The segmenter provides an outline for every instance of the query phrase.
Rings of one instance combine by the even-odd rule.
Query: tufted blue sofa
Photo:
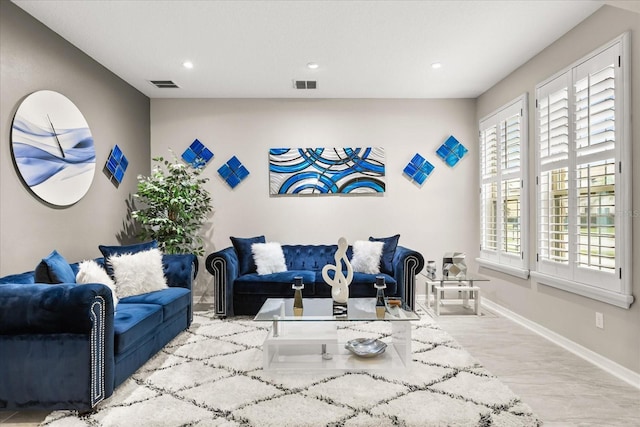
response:
[[[192,281],[197,273],[197,260],[193,254],[179,255],[163,255],[163,269],[170,288],[120,299],[114,316],[113,300],[110,289],[102,284],[79,285],[66,283],[53,285],[34,283],[34,271],[0,277],[0,410],[57,409],[75,409],[83,412],[91,410],[100,402],[109,397],[118,386],[178,334],[189,327],[192,319]],[[78,263],[70,265],[75,274],[78,270]],[[104,258],[97,258],[97,263],[104,265]]]
[[[293,291],[291,287],[295,276],[302,276],[304,285],[303,297],[331,297],[331,287],[322,279],[322,268],[328,264],[335,264],[334,256],[338,245],[282,245],[287,271],[283,272],[261,275],[256,272],[243,272],[241,259],[242,255],[232,246],[208,255],[205,264],[207,271],[213,275],[215,292],[215,314],[220,317],[239,315],[253,315],[257,313],[267,298],[293,298]],[[415,275],[424,267],[424,258],[420,253],[398,245],[390,260],[390,266],[386,271],[379,274],[354,273],[353,280],[349,287],[349,297],[375,297],[377,291],[373,286],[376,276],[384,275],[386,283],[385,295],[401,298],[412,310],[415,306]],[[348,246],[347,257],[352,259],[352,247]]]

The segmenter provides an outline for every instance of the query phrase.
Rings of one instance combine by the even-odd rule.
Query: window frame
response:
[[[539,283],[628,309],[634,300],[632,293],[632,220],[631,143],[630,36],[627,32],[591,52],[536,86],[535,143],[535,171],[536,181],[535,216],[536,268],[531,274]],[[582,188],[578,182],[578,174],[584,167],[596,165],[598,161],[607,161],[613,155],[615,199],[615,268],[610,271],[597,270],[580,265],[578,260],[584,256],[580,251],[583,235],[581,230],[580,201]],[[592,75],[588,69],[599,70],[595,65],[601,63],[607,55],[614,55],[614,148],[602,148],[603,155],[579,154],[577,131],[581,130],[576,124],[582,119],[578,117],[579,110],[576,106],[577,83]],[[546,223],[542,221],[541,211],[544,207],[541,197],[547,183],[545,174],[553,170],[557,170],[561,167],[567,167],[567,242],[568,254],[566,263],[549,260],[541,241],[541,233],[544,233]],[[542,165],[541,144],[541,99],[565,87],[568,92],[568,143],[566,159],[554,159]],[[618,55],[618,65],[615,64],[615,55]]]
[[[528,150],[528,94],[524,93],[479,120],[479,144],[480,148],[479,163],[479,200],[481,212],[480,219],[480,238],[481,242],[479,256],[476,260],[481,266],[527,280],[530,274],[529,263],[529,215]],[[514,254],[504,249],[509,240],[504,236],[506,225],[504,209],[508,202],[504,195],[504,185],[515,180],[520,180],[519,209],[519,223],[520,253]],[[503,147],[505,140],[502,133],[503,123],[506,127],[507,120],[519,114],[520,118],[519,123],[519,164],[515,171],[503,167],[504,157]],[[495,228],[496,244],[494,248],[483,245],[485,241],[484,234],[489,228],[486,222],[485,199],[485,187],[495,185],[496,190],[495,215]],[[484,165],[488,161],[483,132],[496,127],[495,173],[491,178],[484,173]]]

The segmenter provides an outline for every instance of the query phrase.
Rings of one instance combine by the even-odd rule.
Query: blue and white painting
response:
[[[269,151],[270,195],[315,194],[354,194],[383,193],[385,189],[385,162],[384,149],[380,147],[369,148],[274,148]]]
[[[68,206],[74,204],[86,194],[93,180],[96,162],[94,141],[87,122],[76,106],[62,94],[46,90],[36,92],[26,97],[16,112],[12,126],[12,150],[17,169],[25,183],[34,194],[46,202],[59,206]]]

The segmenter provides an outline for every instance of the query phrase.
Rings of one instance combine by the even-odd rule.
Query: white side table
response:
[[[474,311],[477,316],[481,316],[480,307],[481,298],[480,293],[480,288],[475,286],[459,286],[455,287],[451,286],[434,286],[435,294],[435,298],[434,307],[435,313],[438,317],[440,314],[441,299],[444,295],[444,290],[456,290],[463,293],[462,305],[466,307],[469,305],[469,299],[474,299]]]
[[[440,316],[440,307],[443,300],[450,300],[461,301],[463,306],[469,306],[469,299],[473,300],[474,304],[474,314],[481,315],[480,307],[481,299],[480,295],[481,291],[480,287],[474,285],[474,282],[485,281],[489,281],[489,279],[480,276],[468,275],[461,277],[448,277],[438,276],[434,278],[430,278],[426,274],[420,273],[426,282],[426,298],[427,308],[431,308],[431,300],[433,294],[434,304],[433,308],[436,315]],[[460,291],[462,298],[446,298],[445,291]]]

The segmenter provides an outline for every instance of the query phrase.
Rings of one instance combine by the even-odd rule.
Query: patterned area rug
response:
[[[270,325],[243,318],[216,320],[211,312],[196,312],[191,328],[177,337],[122,385],[90,415],[80,416],[72,411],[57,411],[50,414],[41,425],[54,427],[107,426],[327,426],[335,427],[438,426],[540,426],[541,422],[513,392],[485,369],[422,311],[420,322],[414,322],[412,334],[413,365],[404,373],[370,372],[263,372],[261,346]],[[344,322],[339,329],[341,341],[359,337],[377,338],[390,342],[390,326],[384,322]]]

